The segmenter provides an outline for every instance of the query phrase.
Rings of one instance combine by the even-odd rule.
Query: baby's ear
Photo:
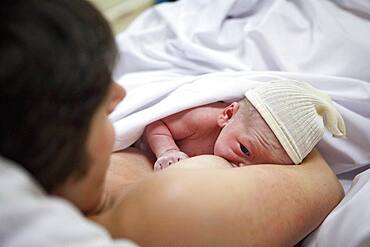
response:
[[[231,120],[234,115],[235,115],[239,108],[240,104],[238,102],[234,102],[224,108],[223,112],[217,117],[217,122],[220,127],[222,127],[226,126],[229,121],[230,120]]]

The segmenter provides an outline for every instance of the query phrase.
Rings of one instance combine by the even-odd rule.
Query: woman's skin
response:
[[[90,218],[106,227],[114,238],[122,237],[131,239],[143,246],[292,246],[319,225],[325,217],[337,204],[343,196],[343,190],[335,176],[317,151],[313,151],[300,166],[261,165],[232,168],[229,162],[216,156],[207,155],[186,159],[160,172],[152,173],[152,157],[146,157],[133,149],[120,153],[113,154],[110,167],[107,174],[107,185],[106,190],[113,202],[104,212]]]
[[[52,193],[73,202],[84,214],[91,215],[95,212],[90,218],[106,227],[114,238],[128,238],[144,246],[238,246],[246,244],[256,246],[292,246],[316,227],[343,197],[342,187],[319,153],[315,151],[300,166],[261,165],[232,168],[229,162],[217,156],[199,156],[181,161],[167,169],[156,173],[152,172],[153,157],[147,157],[133,149],[111,155],[111,151],[114,139],[114,132],[108,117],[118,103],[124,96],[124,90],[113,82],[109,93],[93,116],[87,141],[87,149],[90,161],[89,170],[83,178],[70,177]]]

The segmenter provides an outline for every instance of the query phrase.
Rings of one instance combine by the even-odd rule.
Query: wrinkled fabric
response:
[[[370,30],[369,26],[370,2],[366,0],[338,0],[334,1],[322,0],[297,0],[293,1],[281,0],[182,0],[176,3],[168,4],[161,4],[147,11],[142,15],[124,32],[117,36],[121,57],[116,70],[116,78],[121,77],[125,73],[141,71],[164,70],[172,70],[181,71],[189,75],[223,71],[281,71],[343,77],[368,81],[370,77]]]

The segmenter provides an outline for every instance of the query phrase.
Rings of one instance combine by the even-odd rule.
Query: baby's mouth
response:
[[[234,164],[236,163],[230,162],[231,166],[234,167],[238,167],[238,165]]]

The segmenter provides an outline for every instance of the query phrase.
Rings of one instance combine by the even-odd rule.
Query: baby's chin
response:
[[[234,167],[238,167],[240,166],[232,162],[230,162],[231,166]]]
[[[242,167],[250,165],[253,165],[251,164],[242,163],[238,162],[234,163],[235,162],[231,162],[229,163],[233,166],[231,167]]]

